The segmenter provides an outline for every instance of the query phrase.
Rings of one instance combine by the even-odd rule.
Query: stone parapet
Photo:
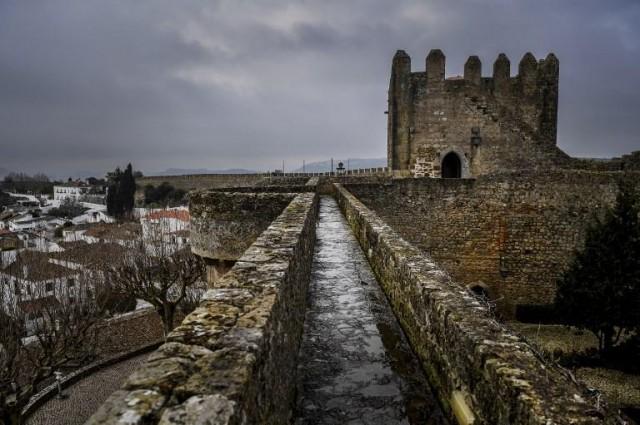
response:
[[[611,421],[603,410],[597,410],[583,393],[583,388],[573,382],[557,368],[540,360],[529,345],[493,319],[487,307],[462,286],[456,283],[425,254],[401,238],[383,221],[343,187],[336,184],[336,194],[338,202],[360,243],[390,302],[444,407],[462,423],[507,425],[580,424],[603,424]]]
[[[345,184],[351,193],[377,214],[404,239],[429,255],[459,283],[471,288],[485,288],[490,300],[495,300],[502,318],[519,317],[520,312],[532,305],[546,305],[554,302],[557,281],[567,269],[574,257],[576,250],[583,247],[586,230],[596,215],[600,216],[615,203],[618,180],[623,177],[640,183],[640,172],[600,172],[569,170],[552,170],[543,172],[504,173],[470,179],[396,179],[389,184]]]
[[[236,261],[244,252],[283,210],[296,195],[295,193],[259,193],[223,192],[209,190],[191,192],[190,199],[191,233],[190,242],[192,250],[197,255],[211,259]]]
[[[231,270],[205,296],[200,306],[183,321],[168,337],[168,341],[149,357],[144,366],[129,377],[121,390],[115,392],[88,421],[89,425],[104,424],[286,424],[290,421],[295,392],[297,355],[303,327],[307,290],[314,244],[317,212],[317,198],[315,194],[299,194],[247,250]]]

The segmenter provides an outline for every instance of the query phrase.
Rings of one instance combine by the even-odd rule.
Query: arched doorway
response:
[[[490,299],[489,296],[489,292],[488,290],[485,286],[478,284],[469,287],[469,290],[478,298],[486,301]]]
[[[461,173],[462,169],[461,165],[461,161],[458,155],[454,152],[450,152],[444,157],[442,161],[441,172],[442,178],[461,178]]]

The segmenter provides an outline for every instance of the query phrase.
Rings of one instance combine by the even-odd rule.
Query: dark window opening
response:
[[[475,285],[470,288],[470,289],[473,294],[477,297],[483,300],[489,300],[489,294],[486,288],[483,287],[479,285]]]
[[[451,152],[445,156],[442,162],[442,178],[461,178],[461,163],[460,159],[456,153]]]

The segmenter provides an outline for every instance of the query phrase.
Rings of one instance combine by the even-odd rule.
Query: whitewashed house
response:
[[[83,197],[89,193],[90,186],[82,182],[70,182],[65,184],[59,185],[54,185],[53,189],[54,193],[54,200],[58,200],[61,201],[66,199],[70,199],[75,201],[79,201]]]
[[[41,318],[41,310],[47,306],[63,303],[73,303],[78,297],[80,289],[79,281],[80,277],[80,272],[50,262],[46,254],[30,251],[21,251],[15,261],[0,271],[0,291],[3,291],[2,300],[6,303],[15,303],[14,307],[20,308],[27,317],[27,328],[32,329],[35,322]]]
[[[140,220],[142,227],[142,234],[145,245],[150,253],[157,255],[166,254],[170,254],[185,247],[189,242],[190,220],[189,208],[182,207],[168,209],[154,210],[143,216]]]

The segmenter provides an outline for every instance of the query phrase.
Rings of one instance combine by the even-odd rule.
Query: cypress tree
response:
[[[108,186],[107,203],[107,212],[111,215],[119,218],[127,214],[130,214],[134,206],[134,200],[136,188],[135,179],[131,164],[129,163],[124,171],[121,171],[119,167],[113,172],[108,174],[107,178],[109,182]]]
[[[128,214],[133,210],[134,204],[134,200],[136,188],[135,179],[133,174],[132,165],[129,163],[126,168],[121,180],[120,190],[120,194],[122,205],[122,209],[123,213]]]
[[[121,183],[122,173],[119,167],[112,173],[109,173],[107,177],[108,179],[108,189],[106,202],[107,204],[107,210],[108,214],[112,216],[119,217],[122,215],[122,208],[120,198],[120,187]]]

